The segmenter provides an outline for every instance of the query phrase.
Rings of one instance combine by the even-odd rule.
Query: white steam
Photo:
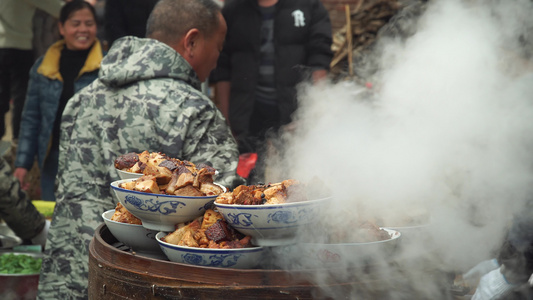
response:
[[[494,256],[512,217],[532,195],[533,172],[533,74],[525,54],[532,50],[525,35],[531,27],[532,1],[470,1],[446,0],[430,2],[415,34],[405,41],[392,39],[384,44],[379,73],[371,91],[354,83],[324,84],[303,89],[300,95],[300,109],[295,117],[297,126],[285,139],[284,161],[280,165],[270,164],[268,182],[286,178],[287,173],[275,174],[273,170],[288,170],[291,177],[306,180],[316,176],[325,181],[334,191],[333,214],[323,218],[373,218],[393,222],[427,211],[431,217],[431,239],[412,245],[403,244],[404,255],[414,257],[435,252],[440,264],[449,270],[463,271],[480,261]]]

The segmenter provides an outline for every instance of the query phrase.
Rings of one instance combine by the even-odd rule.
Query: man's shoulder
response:
[[[178,80],[174,80],[172,83],[173,88],[170,89],[169,101],[173,101],[188,102],[184,104],[189,107],[194,106],[198,107],[202,107],[202,109],[209,108],[216,108],[213,102],[203,91],[199,90],[187,83],[183,81]]]
[[[121,87],[111,87],[102,83],[99,79],[97,79],[77,93],[69,102],[68,107],[84,106],[83,110],[87,113],[92,110],[101,110],[103,106],[110,108],[114,107],[118,108],[123,107],[125,101],[138,103],[143,102],[150,108],[170,106],[178,108],[178,107],[197,108],[203,110],[209,110],[215,108],[214,104],[204,93],[185,81],[172,78],[154,78],[147,80],[140,81]],[[72,113],[76,114],[79,112],[66,109],[64,114]]]

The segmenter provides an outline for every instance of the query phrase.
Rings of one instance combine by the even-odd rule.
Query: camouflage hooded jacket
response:
[[[243,182],[236,173],[238,154],[236,143],[224,118],[218,109],[200,90],[200,82],[191,66],[172,48],[155,40],[126,37],[116,41],[102,62],[99,78],[70,99],[62,117],[57,199],[53,220],[49,233],[39,286],[39,299],[66,299],[87,297],[88,273],[88,247],[97,226],[102,223],[101,214],[107,210],[115,208],[116,199],[111,195],[110,182],[120,179],[114,168],[114,158],[129,152],[158,151],[170,156],[195,163],[209,163],[220,172],[218,182],[230,188]]]

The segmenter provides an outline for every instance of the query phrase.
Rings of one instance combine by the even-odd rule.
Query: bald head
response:
[[[160,41],[168,45],[173,45],[187,33],[190,29],[195,28],[207,37],[209,37],[216,32],[220,25],[220,8],[213,0],[160,0],[154,8],[147,22],[147,31],[146,36]]]

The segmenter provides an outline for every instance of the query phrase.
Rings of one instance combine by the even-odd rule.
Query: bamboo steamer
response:
[[[117,241],[103,223],[97,229],[89,247],[89,299],[279,299],[313,299],[330,298],[330,294],[343,295],[358,294],[371,295],[375,300],[385,297],[387,288],[379,278],[383,273],[378,274],[368,270],[362,275],[353,275],[349,280],[337,278],[335,270],[321,269],[311,270],[287,271],[276,269],[232,269],[194,266],[140,256],[112,247]],[[312,280],[318,274],[325,280],[317,286]]]

